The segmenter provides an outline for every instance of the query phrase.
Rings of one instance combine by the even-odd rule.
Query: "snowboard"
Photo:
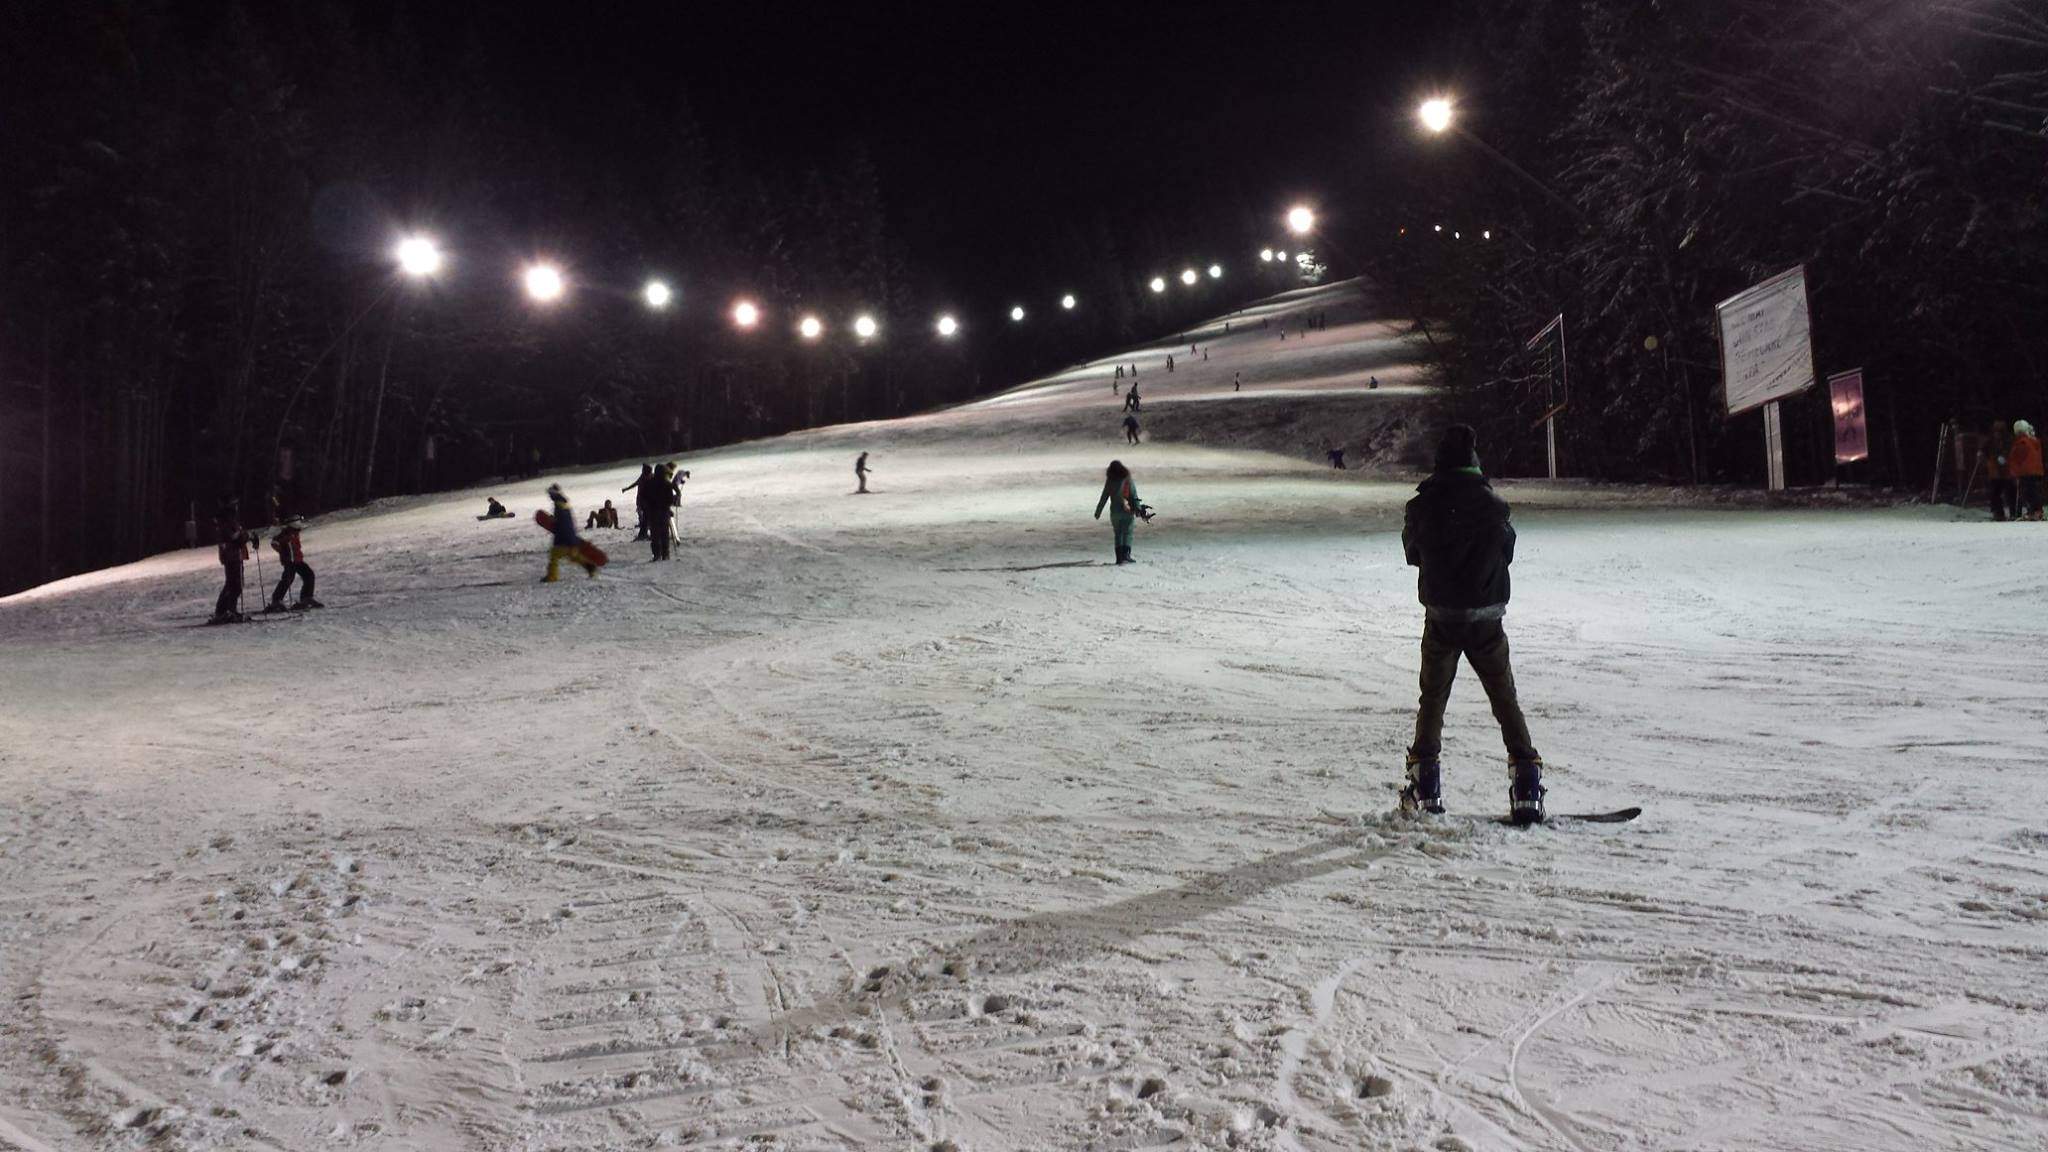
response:
[[[578,562],[601,568],[608,563],[608,556],[600,547],[586,540],[579,540],[575,553]],[[554,530],[554,520],[551,514],[544,510],[535,510],[534,520],[537,525],[550,532]]]
[[[1548,813],[1540,825],[1553,825],[1576,823],[1615,824],[1630,822],[1642,814],[1641,806],[1632,806],[1605,812]],[[1473,813],[1445,813],[1433,816],[1418,813],[1413,819],[1483,821],[1514,828],[1534,827],[1539,825],[1518,825],[1507,815],[1484,815]],[[1347,816],[1328,809],[1321,809],[1324,817],[1336,823],[1352,823],[1357,817]]]

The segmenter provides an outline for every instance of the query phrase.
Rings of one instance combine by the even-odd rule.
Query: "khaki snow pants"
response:
[[[1411,756],[1421,760],[1435,760],[1439,756],[1444,715],[1461,656],[1469,661],[1486,693],[1510,758],[1537,759],[1516,693],[1507,638],[1501,620],[1456,623],[1426,620],[1421,642],[1420,699]]]

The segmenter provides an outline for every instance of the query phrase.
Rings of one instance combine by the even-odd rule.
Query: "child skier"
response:
[[[304,562],[300,532],[304,526],[304,518],[293,516],[286,519],[271,540],[271,546],[278,555],[283,572],[276,586],[266,612],[280,612],[286,610],[285,597],[295,577],[300,580],[300,594],[295,607],[300,610],[325,607],[314,597],[315,571]]]
[[[224,586],[216,602],[216,610],[210,622],[217,624],[239,622],[245,619],[239,608],[243,589],[243,567],[249,556],[250,534],[240,525],[238,503],[231,498],[223,502],[217,515],[218,535],[218,557],[224,571]]]
[[[552,537],[547,569],[543,582],[556,582],[559,578],[559,565],[566,560],[584,567],[589,577],[594,578],[597,574],[597,566],[583,558],[573,509],[559,485],[550,485],[546,492],[552,503]]]
[[[1442,812],[1439,752],[1444,711],[1461,656],[1469,661],[1487,694],[1509,755],[1511,821],[1517,824],[1540,823],[1544,817],[1541,765],[1517,700],[1508,644],[1502,624],[1510,592],[1509,572],[1515,541],[1507,504],[1495,493],[1480,469],[1472,428],[1457,424],[1446,431],[1437,449],[1434,470],[1406,507],[1403,540],[1406,562],[1419,569],[1418,597],[1426,609],[1421,648],[1420,699],[1413,743],[1407,754],[1407,783],[1400,796],[1403,811]]]
[[[1119,461],[1112,461],[1107,467],[1105,483],[1094,515],[1099,521],[1105,504],[1111,511],[1116,565],[1133,563],[1132,542],[1135,520],[1139,518],[1150,519],[1150,510],[1139,500],[1130,471]]]
[[[2028,521],[2039,522],[2043,520],[2043,493],[2044,463],[2042,446],[2031,423],[2025,420],[2016,420],[2013,425],[2013,441],[2008,459],[2011,474],[2018,486],[2018,509],[2020,517]]]

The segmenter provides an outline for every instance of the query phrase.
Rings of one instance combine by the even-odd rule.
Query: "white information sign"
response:
[[[1797,394],[1815,384],[1810,341],[1810,322],[1803,265],[1771,278],[1715,306],[1720,335],[1724,390],[1728,415],[1733,416]]]

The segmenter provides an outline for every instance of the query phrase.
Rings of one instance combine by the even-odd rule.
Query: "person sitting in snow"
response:
[[[297,609],[321,608],[325,606],[314,597],[315,571],[305,562],[302,549],[301,532],[305,523],[302,517],[292,516],[286,519],[270,542],[280,561],[283,571],[265,611],[278,612],[286,610],[285,598],[295,577],[300,581],[299,597],[296,604]]]
[[[551,484],[547,490],[552,506],[552,536],[547,569],[543,582],[556,582],[559,578],[559,565],[565,560],[584,567],[589,577],[594,578],[598,568],[583,556],[573,509],[559,485]]]
[[[493,497],[487,497],[487,512],[478,519],[508,518],[513,515],[504,505]]]
[[[2008,459],[2011,474],[2018,487],[2018,507],[2021,518],[2035,522],[2043,521],[2043,492],[2044,464],[2042,446],[2031,423],[2024,419],[2013,422],[2013,441]]]
[[[1406,506],[1402,540],[1407,564],[1419,568],[1418,597],[1426,611],[1421,645],[1420,699],[1413,741],[1407,753],[1407,782],[1400,797],[1403,811],[1442,812],[1439,753],[1444,713],[1461,656],[1470,662],[1489,699],[1509,756],[1511,821],[1518,824],[1540,823],[1544,816],[1541,763],[1518,703],[1503,620],[1510,594],[1509,569],[1516,539],[1507,504],[1495,493],[1480,468],[1473,428],[1455,424],[1444,433],[1436,452],[1433,472]]]
[[[619,527],[618,514],[611,501],[606,499],[601,508],[590,512],[584,526],[586,530],[596,528],[611,528],[615,529]]]

